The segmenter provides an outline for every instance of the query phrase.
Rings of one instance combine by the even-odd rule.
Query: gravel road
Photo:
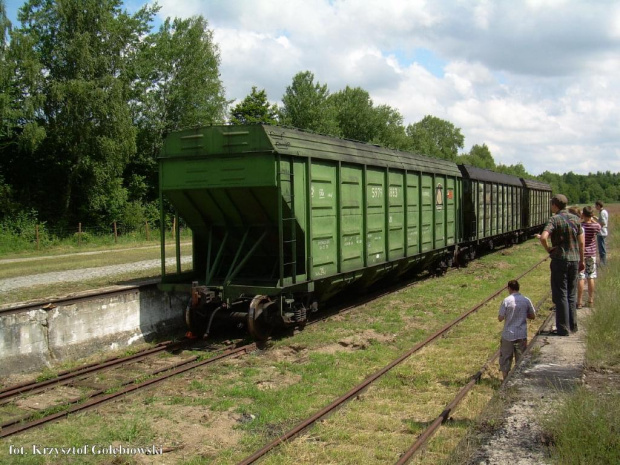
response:
[[[161,263],[161,259],[155,259],[115,265],[80,269],[56,272],[51,272],[20,277],[16,277],[0,280],[0,292],[5,292],[16,289],[26,287],[40,285],[52,284],[60,282],[77,282],[97,278],[121,274],[150,269],[159,269]],[[166,265],[173,266],[177,263],[175,258],[170,258],[166,260]],[[191,263],[192,257],[181,257],[182,264]]]

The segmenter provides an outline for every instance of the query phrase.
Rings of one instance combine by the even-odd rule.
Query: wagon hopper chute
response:
[[[254,338],[265,339],[273,326],[304,325],[308,314],[320,304],[346,287],[367,286],[381,279],[402,274],[414,268],[449,260],[461,238],[461,174],[455,163],[292,129],[265,125],[213,126],[171,133],[166,139],[160,158],[160,196],[168,200],[193,232],[193,269],[187,273],[165,274],[165,246],[162,235],[162,288],[169,290],[185,290],[192,296],[185,315],[191,330],[198,335],[207,331],[213,320],[224,317],[245,324]]]

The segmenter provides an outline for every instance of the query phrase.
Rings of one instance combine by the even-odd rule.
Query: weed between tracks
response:
[[[135,446],[155,445],[178,448],[163,457],[123,456],[118,463],[236,463],[317,411],[396,358],[415,344],[519,275],[544,256],[534,240],[524,244],[492,254],[438,279],[428,279],[321,324],[309,327],[293,337],[273,341],[266,350],[186,373],[147,391],[101,407],[97,411],[73,416],[69,419],[10,439],[12,445],[52,444],[81,447],[85,444],[121,444]],[[412,357],[339,411],[266,458],[262,463],[283,464],[348,463],[352,464],[393,463],[415,440],[420,431],[437,417],[454,395],[485,362],[498,346],[502,325],[497,320],[497,309],[505,292],[454,329],[450,334]],[[446,458],[481,412],[499,385],[497,366],[493,365],[491,370],[453,413],[451,419],[436,435],[415,463],[436,463]],[[522,291],[536,303],[548,292],[548,264],[543,264],[521,281]],[[75,463],[109,463],[110,457],[87,455]],[[12,457],[12,463],[43,463],[41,457]],[[0,460],[8,458],[6,445],[0,448]]]

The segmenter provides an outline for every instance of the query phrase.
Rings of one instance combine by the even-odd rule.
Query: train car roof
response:
[[[458,166],[462,173],[463,177],[474,180],[498,183],[503,184],[522,187],[522,183],[520,178],[515,176],[502,173],[498,173],[493,171],[473,166],[472,165],[460,164]]]
[[[201,156],[221,156],[259,152],[269,152],[298,157],[330,160],[413,171],[444,174],[461,178],[461,173],[455,162],[387,148],[367,143],[333,137],[292,128],[259,124],[252,125],[216,125],[172,132],[166,137],[160,158],[167,158]]]
[[[532,189],[547,191],[551,192],[552,189],[550,185],[539,181],[529,180],[530,179],[521,178],[521,180],[525,188],[526,187]]]

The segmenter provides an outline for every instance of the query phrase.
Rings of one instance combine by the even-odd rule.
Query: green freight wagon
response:
[[[382,279],[399,275],[413,269],[449,262],[461,238],[461,215],[462,177],[455,163],[293,129],[264,125],[222,125],[175,132],[168,135],[159,159],[161,205],[166,198],[193,233],[193,267],[192,272],[167,274],[165,268],[165,242],[162,234],[162,288],[169,290],[185,290],[192,297],[185,315],[191,331],[197,335],[208,332],[213,318],[229,318],[245,324],[256,339],[265,339],[273,326],[304,325],[308,313],[317,309],[318,305],[346,287],[370,285]]]
[[[463,178],[464,241],[461,248],[461,253],[470,253],[469,258],[472,258],[478,248],[483,244],[492,250],[498,243],[509,244],[516,243],[522,234],[523,216],[522,216],[524,188],[520,178],[468,165],[459,165]]]
[[[523,225],[525,234],[533,234],[541,231],[552,213],[550,207],[550,203],[552,195],[551,186],[545,183],[521,178],[521,181],[524,188],[524,196],[526,200],[523,211]]]

